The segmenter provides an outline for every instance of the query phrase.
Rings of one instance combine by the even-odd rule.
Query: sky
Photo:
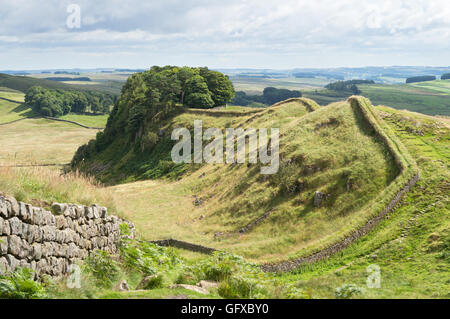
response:
[[[97,0],[93,1],[79,0],[0,0],[0,70],[56,69],[61,68],[147,68],[153,65],[174,65],[207,66],[213,68],[257,68],[280,69],[407,65],[450,66],[450,0],[281,0],[277,1],[255,0],[159,0],[141,1]]]

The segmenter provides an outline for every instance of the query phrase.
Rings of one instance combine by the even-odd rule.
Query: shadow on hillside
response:
[[[28,106],[24,103],[23,102],[9,112],[11,113],[23,113],[21,114],[25,117],[30,117],[35,115],[34,111]],[[24,112],[25,111],[27,112]]]

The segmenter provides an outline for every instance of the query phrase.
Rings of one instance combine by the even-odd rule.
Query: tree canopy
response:
[[[420,82],[431,81],[436,80],[436,76],[430,76],[424,75],[426,76],[420,76],[410,77],[406,79],[406,83],[413,83]]]
[[[116,102],[116,96],[93,91],[78,91],[72,90],[50,89],[44,88],[40,86],[33,86],[27,92],[25,98],[25,103],[33,108],[33,110],[45,116],[51,116],[55,117],[64,115],[70,112],[77,113],[109,113],[110,107]]]
[[[159,129],[162,122],[182,110],[183,106],[195,108],[210,108],[224,105],[234,97],[234,89],[228,77],[219,72],[213,71],[205,67],[197,68],[170,66],[153,66],[150,70],[134,74],[128,78],[122,89],[121,95],[111,112],[105,130],[97,135],[96,139],[79,148],[73,159],[74,165],[98,152],[103,150],[118,139],[126,140],[127,145],[133,145],[137,151],[149,150],[158,140]]]
[[[301,91],[296,90],[280,89],[272,87],[266,87],[263,91],[263,95],[247,95],[245,92],[241,91],[236,92],[235,97],[232,103],[236,105],[247,106],[263,104],[266,105],[271,105],[276,103],[290,98],[301,97],[302,95]]]

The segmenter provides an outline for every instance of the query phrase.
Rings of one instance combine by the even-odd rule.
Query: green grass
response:
[[[31,117],[36,115],[31,109],[23,104],[7,101],[0,99],[0,124],[7,123],[21,119]],[[0,96],[5,96],[1,91]]]
[[[233,168],[210,165],[192,167],[180,180],[148,180],[104,188],[79,176],[61,175],[58,170],[44,168],[0,169],[0,190],[29,202],[34,199],[64,201],[85,204],[97,203],[108,206],[113,214],[120,210],[138,226],[140,233],[151,240],[169,237],[195,242],[242,254],[252,260],[262,261],[283,259],[306,253],[335,240],[375,212],[363,209],[370,201],[399,175],[394,160],[406,169],[416,162],[421,171],[421,179],[396,209],[369,234],[329,259],[310,265],[305,265],[293,272],[267,277],[280,287],[294,286],[314,298],[334,298],[335,288],[352,283],[364,288],[361,298],[450,298],[449,259],[450,208],[448,194],[450,147],[449,120],[385,107],[369,108],[374,123],[387,133],[393,144],[389,145],[403,156],[397,159],[392,158],[367,124],[364,117],[347,103],[341,102],[309,113],[294,103],[287,103],[275,109],[266,109],[260,117],[255,117],[246,127],[281,126],[282,158],[303,158],[302,166],[319,166],[321,170],[309,175],[288,169],[273,183],[257,179],[258,167],[237,166]],[[1,163],[9,163],[15,157],[18,163],[47,163],[56,159],[66,162],[78,145],[91,138],[84,133],[96,134],[93,130],[79,129],[69,124],[38,120],[27,120],[0,127],[0,143],[4,146],[0,152]],[[192,298],[204,297],[182,289],[165,288],[121,293],[109,289],[92,292],[61,290],[59,298],[163,298],[183,295]],[[218,231],[235,230],[268,209],[273,209],[272,216],[249,233],[214,241],[213,234]],[[201,117],[208,126],[239,125],[255,115],[247,113],[242,116],[210,114],[206,111]],[[317,189],[330,190],[337,197],[319,209],[312,208],[312,193]],[[376,264],[381,268],[381,289],[366,288],[367,265]],[[306,183],[306,188],[300,193],[279,195],[280,186],[289,182],[291,176]],[[172,125],[189,124],[200,115],[187,112],[174,118]],[[176,250],[176,254],[184,256],[193,266],[205,259],[202,255]],[[341,173],[353,172],[357,188],[347,191]],[[195,206],[193,195],[204,198],[204,205]],[[24,156],[26,149],[36,149],[35,158]],[[134,286],[141,278],[132,277],[129,282]],[[316,124],[331,123],[317,129]],[[405,237],[401,236],[405,229],[410,229]],[[205,297],[219,298],[216,293]],[[172,281],[176,274],[168,274]]]
[[[17,164],[68,164],[79,145],[85,143],[96,136],[97,131],[83,128],[69,123],[59,122],[43,119],[28,119],[14,123],[0,126],[0,143],[2,147],[0,150],[0,163],[4,165],[12,163]]]
[[[447,94],[434,90],[430,90],[431,87],[440,87],[435,85],[433,81],[408,85],[362,85],[358,86],[364,96],[368,97],[374,105],[388,105],[391,107],[398,109],[406,109],[415,112],[431,115],[450,115],[450,96],[447,90]],[[442,82],[441,80],[436,83]]]
[[[366,221],[381,204],[373,203],[366,205],[391,184],[399,172],[390,153],[378,139],[360,112],[346,103],[337,103],[310,113],[301,103],[288,102],[276,107],[267,109],[243,127],[279,127],[281,136],[280,149],[282,165],[279,173],[264,180],[259,173],[260,165],[238,165],[234,168],[227,165],[188,166],[188,173],[178,180],[168,181],[155,180],[119,185],[111,188],[119,199],[119,206],[136,224],[141,233],[149,239],[174,238],[203,244],[235,253],[255,261],[275,261],[306,254],[334,242]],[[175,117],[170,123],[174,126],[191,126],[194,119],[203,119],[204,127],[215,126],[219,127],[234,126],[243,122],[225,117],[201,116],[187,112]],[[268,211],[272,211],[270,217],[250,232],[214,240],[214,233],[235,231]],[[331,195],[321,208],[315,208],[312,204],[315,190]],[[194,206],[194,196],[204,198],[204,205]],[[129,157],[124,157],[120,164],[129,167]],[[125,173],[120,168],[108,173]],[[294,192],[285,191],[294,185]],[[312,173],[305,168],[310,166]]]
[[[106,114],[102,115],[90,115],[72,114],[72,113],[60,117],[58,118],[65,120],[74,121],[90,127],[105,127],[109,115]]]
[[[415,159],[421,171],[421,178],[417,184],[402,202],[400,207],[378,225],[375,230],[340,253],[325,261],[301,267],[293,273],[279,275],[280,280],[296,285],[318,298],[334,298],[334,289],[345,284],[353,283],[366,289],[361,298],[450,298],[449,266],[450,214],[448,192],[448,182],[450,175],[448,167],[450,132],[448,124],[434,118],[405,111],[399,111],[386,107],[379,107],[377,112],[388,124]],[[381,269],[381,289],[371,289],[366,287],[367,274],[366,267],[376,263]],[[411,128],[424,130],[424,136],[411,133]],[[405,237],[400,236],[409,224],[409,231]]]
[[[325,79],[315,78],[283,78],[279,79],[267,78],[250,78],[234,77],[230,77],[236,91],[244,91],[249,94],[262,94],[263,90],[267,87],[284,88],[292,90],[301,90],[301,91],[309,89],[320,88],[324,86],[330,82]]]

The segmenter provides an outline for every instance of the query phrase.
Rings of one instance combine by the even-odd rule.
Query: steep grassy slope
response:
[[[112,187],[118,197],[119,206],[135,221],[140,231],[149,239],[174,238],[191,241],[230,251],[258,261],[274,261],[308,254],[321,247],[325,247],[352,231],[373,216],[375,209],[380,208],[387,202],[367,204],[389,186],[400,173],[400,169],[388,148],[383,144],[359,108],[349,103],[341,102],[323,108],[307,107],[309,100],[288,101],[241,120],[226,120],[226,116],[218,118],[207,113],[197,114],[183,113],[170,120],[166,127],[191,126],[194,119],[202,119],[205,127],[213,126],[221,128],[241,125],[245,128],[280,127],[280,171],[272,176],[260,175],[260,164],[222,165],[186,165],[182,179],[177,181],[148,181]],[[316,190],[326,195],[319,208],[313,205]],[[242,228],[263,216],[260,223],[253,228],[239,232]]]
[[[449,169],[450,155],[450,123],[445,120],[406,111],[399,111],[385,106],[376,108],[376,114],[386,122],[417,162],[421,172],[421,178],[416,185],[401,202],[400,206],[377,226],[372,232],[340,253],[324,261],[302,266],[292,273],[278,275],[278,279],[287,283],[295,283],[296,287],[308,291],[317,298],[334,298],[335,289],[345,284],[354,284],[364,289],[363,293],[355,297],[364,298],[450,298],[450,284],[449,280],[450,268],[450,214],[449,187],[450,173]],[[366,285],[367,278],[370,274],[367,270],[368,265],[376,265],[380,267],[381,282],[380,288],[369,289]]]

